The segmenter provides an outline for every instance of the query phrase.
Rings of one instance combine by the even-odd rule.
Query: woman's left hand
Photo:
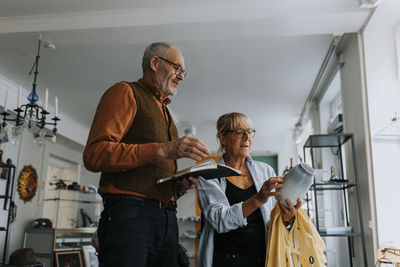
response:
[[[284,205],[283,201],[281,199],[278,203],[279,206],[281,210],[281,214],[282,218],[284,224],[287,224],[292,223],[296,213],[299,208],[301,207],[302,203],[300,199],[297,199],[297,203],[294,207],[291,201],[287,199],[286,202],[288,206]]]

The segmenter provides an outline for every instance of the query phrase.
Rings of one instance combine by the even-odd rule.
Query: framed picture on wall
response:
[[[99,267],[98,257],[97,256],[96,251],[94,247],[90,245],[86,246],[84,246],[82,247],[82,251],[85,267]]]
[[[56,267],[84,267],[82,261],[81,252],[77,250],[73,251],[63,251],[55,252],[56,263]]]

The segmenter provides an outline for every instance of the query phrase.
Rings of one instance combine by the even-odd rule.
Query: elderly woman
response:
[[[209,180],[200,178],[198,189],[199,202],[204,218],[204,224],[201,233],[198,256],[199,267],[214,266],[212,267],[227,266],[231,267],[240,266],[252,267],[265,266],[267,230],[271,212],[276,203],[275,197],[279,195],[279,190],[282,186],[282,177],[277,177],[272,167],[264,163],[253,161],[250,156],[251,147],[255,131],[252,127],[252,123],[246,115],[239,113],[229,113],[221,116],[217,123],[217,136],[220,143],[220,151],[225,153],[221,157],[220,162],[237,169],[241,171],[242,175]],[[282,221],[289,229],[294,220],[296,211],[302,205],[299,199],[295,207],[287,200],[288,208],[280,201],[279,205],[282,212]]]

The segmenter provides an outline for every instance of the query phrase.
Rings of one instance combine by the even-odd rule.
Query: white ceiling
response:
[[[65,1],[43,0],[28,1],[20,0],[0,0],[0,73],[28,89],[33,78],[27,75],[32,65],[37,47],[37,37],[40,33],[45,41],[51,41],[57,48],[53,51],[42,48],[38,82],[39,94],[48,86],[51,95],[59,95],[61,112],[81,123],[89,126],[101,95],[113,83],[120,80],[135,80],[141,77],[140,62],[145,46],[153,41],[164,40],[176,44],[184,53],[188,74],[171,106],[172,111],[180,122],[214,126],[218,116],[225,112],[238,111],[248,114],[256,126],[258,135],[270,138],[291,130],[299,115],[333,37],[348,32],[358,32],[372,10],[359,7],[358,0],[216,0],[212,1],[176,0],[171,1],[105,0],[73,0]]]

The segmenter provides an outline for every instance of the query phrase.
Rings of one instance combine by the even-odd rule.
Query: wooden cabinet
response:
[[[35,252],[38,261],[50,267],[54,265],[55,258],[54,257],[55,252],[62,251],[81,250],[82,246],[90,245],[92,236],[96,229],[97,228],[78,228],[74,229],[29,229],[25,232],[24,241],[24,248],[32,248]]]

